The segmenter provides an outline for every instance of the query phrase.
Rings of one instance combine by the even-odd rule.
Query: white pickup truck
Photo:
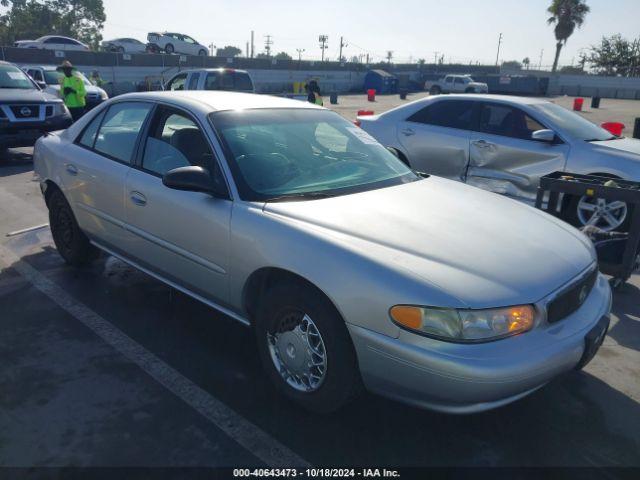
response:
[[[427,90],[433,95],[437,95],[443,93],[488,93],[488,86],[486,83],[476,82],[468,75],[447,75],[436,82],[428,81],[425,84],[425,90]]]

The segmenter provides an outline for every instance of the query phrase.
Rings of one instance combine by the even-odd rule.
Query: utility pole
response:
[[[366,55],[366,65],[369,65],[370,61],[370,56],[368,52]]]
[[[387,55],[386,56],[388,64],[391,64],[391,61],[393,57],[393,51],[387,51]]]
[[[302,48],[303,49],[298,48],[297,50],[296,48],[297,54],[298,52],[299,62],[301,62],[301,57],[302,53],[306,50]]]
[[[502,41],[503,34],[501,32],[499,35],[498,47],[497,50],[496,63],[496,67],[497,67],[499,63],[499,59],[500,49]]]
[[[438,62],[438,56],[439,52],[435,51],[437,52],[434,52],[434,64],[437,64]]]
[[[268,58],[271,57],[271,47],[273,44],[272,36],[270,35],[265,35],[265,51]]]
[[[344,41],[342,35],[340,38],[339,61],[342,62],[343,47],[347,47],[349,45],[345,42]]]
[[[542,63],[544,51],[544,49],[542,49],[540,54],[539,61],[539,69],[537,70],[541,70]]]
[[[254,40],[254,32],[252,29],[251,34],[251,43],[250,54],[250,58],[254,58],[255,45]]]
[[[325,51],[328,47],[328,35],[319,35],[318,39],[320,46],[322,54],[321,57],[321,61],[324,61],[324,57]]]
[[[246,42],[246,56],[248,59],[249,55],[249,42]]]

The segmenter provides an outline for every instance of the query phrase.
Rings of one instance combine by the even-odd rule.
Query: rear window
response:
[[[442,100],[431,104],[417,112],[406,120],[413,122],[444,127],[468,130],[471,126],[473,115],[473,110],[474,102],[470,101],[450,100]]]
[[[246,72],[217,71],[208,73],[205,82],[205,90],[245,91],[253,91],[253,85],[250,77]]]

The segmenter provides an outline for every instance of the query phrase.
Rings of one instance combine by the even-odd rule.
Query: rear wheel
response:
[[[442,91],[440,87],[436,85],[435,85],[430,88],[430,95],[438,95],[442,93]]]
[[[99,253],[98,249],[91,244],[86,236],[79,227],[70,206],[61,191],[56,189],[51,195],[49,199],[49,220],[53,239],[57,249],[60,254],[67,263],[73,266],[81,266],[86,264],[98,257]]]
[[[199,51],[198,55],[201,56],[207,56],[207,51],[203,49]]]
[[[465,93],[475,93],[475,89],[472,87],[468,87],[467,89],[466,87]]]
[[[175,50],[173,45],[171,44],[167,44],[165,47],[165,53],[168,54],[173,54]]]
[[[361,384],[355,352],[344,321],[325,297],[310,287],[295,283],[283,283],[271,288],[265,295],[256,318],[256,333],[259,351],[264,368],[271,381],[281,393],[310,411],[321,413],[328,413],[336,410],[348,403],[359,390]]]

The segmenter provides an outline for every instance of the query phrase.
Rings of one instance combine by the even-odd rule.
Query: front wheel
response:
[[[440,87],[435,85],[430,88],[430,95],[438,95],[442,93],[442,91]]]
[[[99,251],[89,241],[78,225],[72,210],[66,199],[60,190],[56,190],[51,195],[49,202],[49,221],[53,239],[59,253],[68,264],[74,266],[81,266],[86,264],[98,257]]]
[[[277,285],[269,290],[261,303],[255,327],[259,352],[264,368],[271,381],[280,392],[306,409],[318,413],[327,413],[335,411],[350,401],[359,390],[361,383],[355,352],[344,321],[326,298],[310,287],[293,283]]]
[[[171,44],[167,44],[165,47],[165,53],[168,54],[173,54],[175,50],[174,51],[174,46]]]

